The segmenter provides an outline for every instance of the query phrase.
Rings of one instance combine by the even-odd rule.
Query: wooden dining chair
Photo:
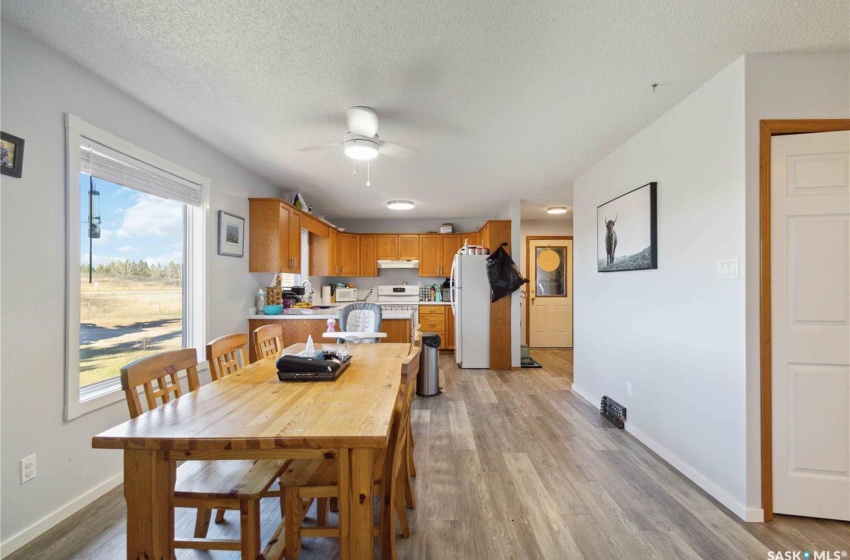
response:
[[[259,327],[253,331],[253,342],[256,355],[258,359],[279,355],[283,348],[283,330],[280,324],[270,324]]]
[[[209,364],[212,381],[216,381],[239,370],[247,365],[247,335],[243,333],[236,333],[222,336],[213,340],[206,345],[206,357]]]
[[[241,551],[243,558],[256,558],[260,553],[260,499],[268,495],[271,486],[288,466],[288,462],[281,460],[233,460],[211,461],[190,460],[178,467],[173,500],[174,506],[198,509],[193,538],[175,539],[174,548]],[[164,352],[138,360],[121,368],[121,385],[126,397],[131,418],[135,418],[144,413],[139,388],[144,395],[148,411],[184,396],[178,373],[185,370],[189,392],[197,391],[200,387],[197,369],[197,352],[193,349],[182,349]],[[213,508],[236,510],[240,512],[240,539],[206,539]]]
[[[411,477],[416,477],[416,472],[413,453],[413,451],[415,444],[412,431],[412,422],[408,432],[408,442],[407,451],[409,472]],[[422,332],[420,327],[418,324],[416,329],[414,332],[412,346],[420,349],[420,357],[423,342],[422,339]],[[416,374],[418,374],[419,364],[417,361],[416,368],[416,373],[406,375],[406,381],[416,384]],[[411,395],[411,403],[413,397]]]
[[[416,504],[411,477],[415,477],[415,466],[413,460],[413,447],[414,443],[410,418],[416,383],[419,370],[422,345],[422,332],[417,330],[414,334],[413,343],[409,354],[402,364],[402,394],[405,399],[406,422],[405,420],[406,432],[403,442],[402,461],[399,471],[399,480],[403,487],[404,494],[399,490],[400,500],[397,504],[397,511],[401,530],[404,537],[409,537],[410,531],[405,509],[414,509]]]
[[[301,541],[303,537],[323,537],[340,538],[339,527],[326,527],[328,500],[339,496],[337,461],[323,461],[316,460],[293,463],[281,479],[286,510],[284,521],[285,556],[287,560],[296,560],[300,557]],[[408,404],[413,396],[406,393],[413,391],[413,384],[401,384],[393,416],[388,447],[376,455],[373,472],[374,494],[380,497],[380,526],[374,529],[374,535],[381,538],[382,559],[398,560],[395,538],[395,520],[398,515],[404,533],[409,536],[405,506],[405,495],[399,492],[399,484],[403,484],[406,461],[405,452],[405,442],[408,431],[409,415]],[[316,526],[310,527],[302,525],[313,499],[318,499]],[[414,347],[401,366],[417,370],[421,348]]]

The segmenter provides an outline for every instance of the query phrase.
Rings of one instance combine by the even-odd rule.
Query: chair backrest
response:
[[[209,363],[212,380],[216,381],[239,370],[247,364],[247,335],[243,333],[236,333],[217,338],[206,345],[206,357]]]
[[[382,317],[381,307],[373,303],[360,302],[347,305],[340,310],[339,317],[339,322],[340,330],[344,332],[380,332]],[[361,342],[375,341],[377,339],[363,339]]]
[[[139,396],[138,386],[142,386],[149,410],[159,406],[158,399],[166,403],[183,395],[183,391],[180,385],[178,375],[180,371],[186,370],[189,391],[197,390],[200,386],[197,370],[198,359],[196,349],[181,349],[161,353],[140,359],[121,368],[121,385],[126,397],[131,418],[135,418],[144,412]]]
[[[407,355],[402,363],[402,377],[404,383],[415,383],[416,377],[419,371],[420,360],[419,360],[422,348],[422,336],[421,332],[414,333],[414,342],[411,346],[409,354]]]
[[[254,346],[257,359],[278,355],[283,348],[283,330],[280,324],[268,324],[260,327],[254,330],[253,335]]]
[[[421,347],[412,346],[408,355],[402,363],[401,373],[408,380],[402,383],[398,400],[396,406],[395,420],[392,433],[394,437],[391,441],[387,451],[387,456],[392,457],[391,480],[395,481],[403,462],[407,461],[405,443],[409,433],[410,413],[410,405],[413,399],[416,377],[419,370],[419,359],[421,351]]]

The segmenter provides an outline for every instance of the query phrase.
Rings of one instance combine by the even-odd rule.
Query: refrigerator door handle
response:
[[[453,315],[457,317],[456,277],[458,256],[456,254],[453,259],[452,266],[450,274],[450,295],[452,311]]]

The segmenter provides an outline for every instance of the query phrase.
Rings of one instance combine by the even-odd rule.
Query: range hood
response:
[[[379,269],[419,269],[419,260],[412,259],[410,260],[378,260],[377,263]]]

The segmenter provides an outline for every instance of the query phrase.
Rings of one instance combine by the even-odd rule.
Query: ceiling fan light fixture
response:
[[[370,160],[376,158],[378,154],[379,143],[375,140],[349,133],[345,135],[343,144],[344,146],[344,153],[349,157],[356,160]]]
[[[388,208],[394,210],[409,210],[414,208],[414,202],[407,200],[392,200],[387,203]]]
[[[562,206],[558,206],[556,207],[550,207],[547,209],[547,213],[550,214],[566,214],[567,212],[567,208]]]

